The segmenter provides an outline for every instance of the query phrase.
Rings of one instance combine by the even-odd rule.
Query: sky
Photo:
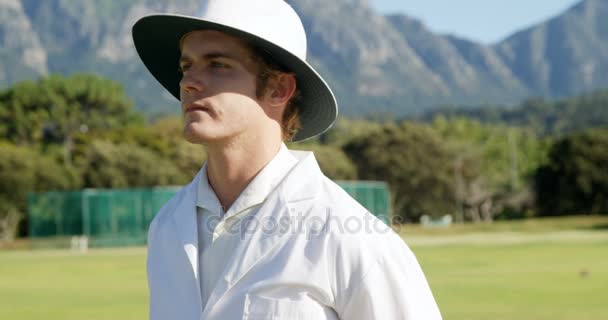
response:
[[[521,30],[559,14],[581,0],[433,0],[369,0],[370,4],[378,11],[382,13],[403,13],[423,21],[430,30],[440,33],[447,33],[488,44],[497,42],[517,31]]]

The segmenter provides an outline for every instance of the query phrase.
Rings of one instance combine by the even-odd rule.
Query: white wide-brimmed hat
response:
[[[192,16],[165,14],[156,14],[143,17],[134,24],[132,34],[136,50],[147,68],[158,81],[174,96],[179,100],[180,94],[179,83],[182,77],[178,70],[180,55],[179,41],[184,34],[197,30],[215,30],[239,37],[258,48],[268,53],[277,64],[296,75],[297,85],[301,93],[300,116],[301,128],[292,140],[299,141],[324,133],[334,123],[338,112],[336,100],[329,86],[323,79],[306,61],[306,36],[301,20],[291,6],[282,0],[208,0],[204,4],[200,14]]]

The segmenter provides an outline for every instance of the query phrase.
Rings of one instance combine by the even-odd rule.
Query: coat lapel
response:
[[[198,292],[198,297],[197,301],[201,304],[199,273],[198,262],[199,264],[198,245],[197,216],[196,209],[196,194],[198,183],[201,177],[200,171],[190,184],[185,187],[184,193],[181,199],[176,206],[172,216],[175,224],[177,234],[181,241],[182,246],[192,270],[193,280]]]
[[[233,286],[267,253],[273,248],[289,238],[294,232],[276,227],[269,231],[263,227],[263,222],[270,221],[280,226],[281,219],[289,219],[296,215],[303,208],[310,207],[318,194],[321,181],[324,177],[319,168],[313,154],[309,153],[291,152],[301,160],[299,162],[271,194],[261,207],[256,216],[247,218],[242,222],[247,224],[247,228],[239,245],[233,253],[230,259],[230,263],[215,287],[203,311],[203,320],[207,317],[211,311],[213,305]]]

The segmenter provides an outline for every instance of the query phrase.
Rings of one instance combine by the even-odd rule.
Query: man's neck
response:
[[[227,211],[247,186],[255,177],[274,157],[278,152],[281,146],[282,141],[278,140],[275,142],[255,145],[249,144],[246,146],[235,144],[218,146],[214,145],[207,147],[208,156],[207,165],[207,174],[210,185],[214,191],[223,208]]]

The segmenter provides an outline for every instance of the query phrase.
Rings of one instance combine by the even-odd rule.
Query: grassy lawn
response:
[[[587,242],[557,241],[520,244],[460,244],[449,246],[433,246],[413,247],[426,274],[445,319],[538,319],[607,319],[608,285],[608,236],[602,240]]]
[[[605,319],[607,314],[608,286],[608,217],[596,218],[558,219],[539,221],[501,223],[481,226],[456,226],[446,229],[424,229],[404,227],[399,230],[413,249],[424,269],[445,319],[538,319]],[[86,254],[73,253],[67,250],[11,251],[0,251],[0,319],[75,319],[147,319],[147,297],[145,277],[145,250],[141,248],[92,250]]]
[[[147,288],[145,280],[145,249],[104,250],[93,250],[86,254],[72,253],[66,250],[60,251],[24,251],[0,252],[0,319],[58,319],[143,319],[147,317]]]

